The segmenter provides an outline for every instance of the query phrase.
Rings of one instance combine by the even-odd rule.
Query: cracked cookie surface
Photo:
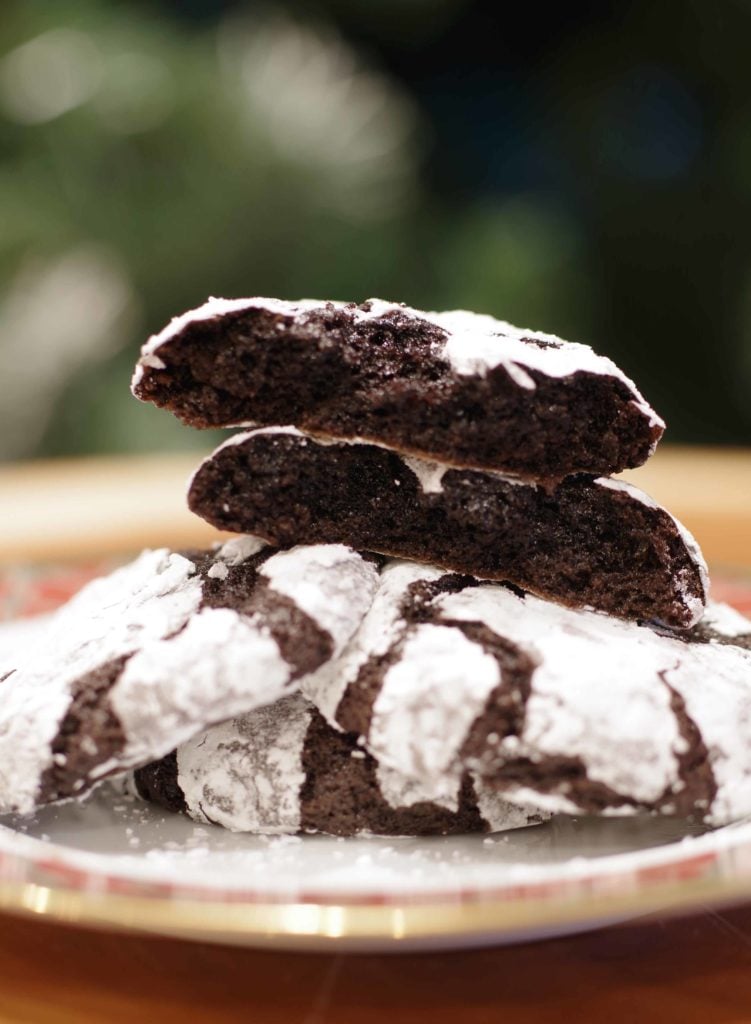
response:
[[[639,810],[695,816],[720,825],[751,813],[751,623],[730,608],[711,603],[700,626],[678,634],[589,612],[566,609],[508,586],[484,583],[404,562],[389,562],[382,571],[380,589],[358,632],[333,667],[327,666],[307,677],[302,688],[330,721],[357,733],[380,761],[422,782],[435,797],[454,788],[458,775],[469,767],[511,801],[565,813],[633,813]]]
[[[300,679],[340,652],[369,606],[377,581],[376,565],[343,545],[314,545],[277,552],[255,537],[239,537],[212,551],[177,553],[164,549],[145,552],[132,563],[88,585],[53,617],[37,646],[4,676],[0,709],[0,809],[27,812],[38,804],[80,795],[101,778],[162,755],[206,726],[294,691]]]
[[[545,817],[534,810],[516,807],[468,771],[458,782],[454,793],[437,801],[424,798],[419,783],[383,766],[357,743],[356,735],[332,728],[308,700],[297,694],[207,730],[161,760],[135,771],[135,784],[141,796],[170,810],[184,812],[195,820],[243,832],[264,833],[320,832],[343,836],[365,833],[383,835],[438,835],[505,830],[538,823]]]

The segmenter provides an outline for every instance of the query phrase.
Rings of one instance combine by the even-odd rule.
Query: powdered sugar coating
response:
[[[402,461],[416,477],[423,493],[442,493],[444,489],[442,480],[446,473],[454,467],[415,456],[399,455]],[[487,470],[473,470],[472,472],[485,476],[501,480],[508,484],[521,487],[536,485],[517,477],[499,471]]]
[[[235,566],[242,563],[268,546],[266,540],[250,535],[240,535],[230,539],[221,545],[216,555],[218,561],[228,566]]]
[[[291,669],[262,620],[227,609],[203,608],[179,634],[154,647],[144,649],[131,659],[112,691],[111,702],[129,738],[126,754],[129,764],[153,758],[155,750],[163,754],[193,734],[197,727],[270,703],[289,688]],[[324,544],[298,547],[275,553],[259,566],[259,576],[267,580],[271,589],[289,598],[333,639],[333,656],[338,655],[368,608],[378,580],[377,568],[346,546]],[[225,543],[217,553],[217,565],[236,566],[264,549],[266,543],[252,536],[240,536]],[[167,689],[159,682],[173,680]]]
[[[146,550],[132,562],[116,570],[108,576],[93,580],[60,609],[51,621],[45,644],[59,648],[58,658],[65,656],[76,661],[76,667],[87,671],[106,659],[177,631],[198,608],[203,594],[200,579],[195,576],[195,564],[187,557],[164,549]]]
[[[572,611],[532,597],[521,598],[504,588],[486,586],[439,598],[437,602],[451,618],[482,622],[501,635],[509,637],[537,660],[521,736],[501,741],[498,754],[533,759],[577,756],[586,766],[587,778],[648,806],[664,794],[684,786],[677,758],[687,747],[670,701],[670,686],[681,696],[711,755],[719,792],[710,811],[711,821],[726,822],[751,812],[751,745],[748,741],[751,712],[751,652],[728,645],[691,644],[643,627],[585,611]],[[511,787],[505,790],[510,799],[522,801],[521,791]],[[560,810],[570,809],[571,802],[562,788]],[[542,804],[554,810],[554,800]]]
[[[284,693],[290,681],[291,669],[262,622],[240,616],[237,612],[224,608],[205,608],[192,618],[178,635],[139,651],[130,659],[111,691],[110,702],[128,738],[123,758],[127,764],[138,764],[162,755],[210,723],[272,701]]]
[[[460,769],[456,758],[472,723],[481,712],[492,690],[499,684],[501,677],[497,661],[456,629],[438,625],[419,625],[406,641],[399,660],[387,670],[374,704],[367,745],[377,758],[395,767],[404,774],[418,779],[436,799],[444,799],[454,791]]]
[[[423,493],[439,493],[443,492],[442,478],[450,467],[440,463],[416,457],[401,455],[403,462],[413,473],[416,477]]]
[[[412,625],[402,616],[412,576],[408,563],[387,563],[382,575],[391,585],[383,589],[338,663],[313,676],[309,696],[335,719],[344,700],[368,700],[364,691],[345,692],[356,684],[360,668],[369,661],[376,688],[365,744],[383,766],[420,783],[416,791],[445,802],[456,798],[457,781],[468,766],[488,774],[509,761],[537,764],[579,761],[590,785],[606,787],[614,796],[604,813],[629,813],[636,805],[670,811],[672,793],[680,794],[687,785],[681,760],[689,751],[677,696],[709,752],[718,792],[708,809],[698,802],[694,809],[720,824],[751,812],[751,652],[741,647],[663,632],[589,611],[576,611],[491,583],[434,593],[425,620]],[[488,760],[468,758],[463,750],[471,729],[488,709],[487,699],[506,681],[499,663],[457,625],[462,621],[482,626],[515,646],[532,667],[528,690],[506,693],[523,711],[518,732],[488,740]],[[557,787],[552,766],[544,788],[536,788],[532,781],[502,782],[502,795],[513,802],[569,813],[582,810],[562,775]],[[751,635],[751,622],[726,607],[710,602],[703,627],[720,626],[725,636]],[[385,666],[381,680],[376,673],[379,661]],[[414,567],[415,577],[429,567]],[[443,575],[433,568],[433,580]]]
[[[300,681],[300,689],[316,706],[329,723],[336,726],[336,710],[348,684],[355,680],[360,669],[369,658],[383,655],[401,636],[405,626],[400,607],[410,585],[421,581],[430,582],[440,579],[444,572],[437,568],[403,560],[391,560],[384,566],[372,602],[355,635],[337,660],[329,662]]]
[[[491,832],[524,827],[549,817],[532,799],[527,807],[511,803],[507,798],[485,782],[479,775],[472,773],[472,780],[479,812]],[[426,801],[456,811],[458,807],[461,780],[457,780],[454,793],[440,793],[437,797],[432,791],[432,787],[378,762],[377,775],[381,795],[394,808],[407,807]]]
[[[178,779],[190,815],[198,821],[219,824],[233,831],[276,834],[299,832],[301,824],[300,792],[305,780],[302,762],[302,753],[311,715],[311,706],[296,694],[282,699],[273,705],[213,727],[179,748],[177,753]]]
[[[289,598],[319,626],[332,636],[337,654],[353,633],[353,619],[359,622],[370,606],[378,586],[379,578],[376,566],[355,554],[352,549],[340,544],[299,545],[288,551],[279,552],[263,563],[259,573],[269,581],[271,588]]]
[[[731,822],[751,813],[751,652],[746,651],[745,670],[739,665],[740,657],[733,653],[740,650],[731,646],[706,644],[693,652],[690,671],[682,661],[666,672],[666,680],[683,698],[687,713],[699,726],[703,740],[710,753],[717,791],[711,810],[711,820],[717,823]]]
[[[511,805],[531,811],[536,808],[544,815],[564,814],[569,815],[576,815],[580,813],[579,806],[560,792],[543,792],[536,789],[519,784],[507,788],[506,793],[513,789],[515,803]]]
[[[72,684],[82,675],[116,658],[127,655],[180,630],[201,604],[202,588],[192,561],[162,549],[144,552],[138,559],[107,577],[91,582],[52,618],[46,635],[17,670],[3,682],[3,700],[0,706],[0,808],[27,811],[33,807],[41,777],[52,761],[50,746],[70,703]]]
[[[523,734],[501,742],[515,758],[534,748],[535,756],[576,755],[586,759],[589,777],[647,802],[656,800],[665,788],[680,780],[674,751],[680,737],[666,687],[659,682],[658,673],[673,667],[678,657],[677,642],[657,637],[652,631],[590,612],[575,612],[530,596],[523,598],[505,588],[486,586],[448,596],[438,602],[446,614],[458,620],[479,621],[498,634],[513,640],[534,658],[538,665],[534,673]]]
[[[702,621],[702,625],[728,638],[751,636],[751,621],[734,608],[727,604],[719,602],[711,601],[708,605]]]
[[[478,810],[492,832],[524,827],[544,820],[550,816],[534,798],[523,805],[511,803],[506,797],[491,786],[487,785],[479,776],[473,775],[473,781],[477,799]]]
[[[96,762],[97,735],[78,735],[76,743],[96,761],[77,782],[81,791],[107,773],[160,757],[207,725],[273,700],[289,689],[295,668],[286,661],[260,613],[245,613],[229,607],[202,607],[204,585],[193,561],[165,550],[146,552],[132,564],[89,585],[55,616],[38,649],[3,682],[3,703],[0,709],[0,808],[25,812],[34,807],[45,771],[53,765],[52,746],[82,677],[111,665],[116,673],[96,704],[114,715],[123,739],[114,755]],[[301,599],[308,607],[331,606],[319,617],[332,625],[333,655],[340,653],[368,606],[374,568],[353,551],[338,545],[329,553],[325,544],[278,553],[264,563],[281,584],[278,592],[294,601],[295,588],[286,583],[298,571]],[[213,565],[235,566],[264,546],[258,539],[239,538],[220,550]]]
[[[377,778],[381,795],[392,808],[406,807],[423,802],[431,802],[455,812],[459,808],[460,779],[457,779],[453,792],[445,788],[436,795],[430,785],[426,785],[424,781],[405,774],[378,761],[377,770]]]
[[[224,581],[230,576],[229,568],[226,563],[218,561],[210,567],[207,574],[209,578]]]

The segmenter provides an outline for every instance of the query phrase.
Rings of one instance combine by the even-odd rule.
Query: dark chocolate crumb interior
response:
[[[697,603],[705,600],[701,573],[672,518],[663,510],[642,503],[625,492],[598,485],[588,477],[573,477],[553,489],[516,483],[498,475],[451,469],[442,476],[440,493],[424,493],[415,475],[399,455],[372,445],[319,445],[303,437],[282,433],[261,433],[218,450],[197,472],[189,493],[190,508],[219,529],[258,534],[279,545],[340,541],[359,549],[372,549],[491,579],[508,580],[526,590],[570,606],[590,606],[625,619],[658,620],[680,629],[691,625]]]
[[[161,759],[139,768],[133,773],[137,790],[142,798],[171,812],[187,812],[187,807],[183,793],[178,782],[177,752],[173,751]]]
[[[336,835],[350,835],[363,831],[384,835],[424,835],[487,831],[487,826],[479,813],[471,780],[467,775],[462,782],[457,812],[429,802],[420,802],[405,808],[392,808],[382,796],[378,787],[376,761],[358,745],[356,736],[351,733],[341,733],[329,726],[318,712],[314,710],[303,750],[303,767],[306,777],[301,793],[301,822],[303,830],[322,831]]]
[[[71,702],[51,746],[52,762],[41,777],[38,800],[43,803],[74,796],[82,789],[95,769],[121,752],[125,748],[126,739],[123,729],[109,702],[109,693],[128,660],[128,656],[115,659],[80,677],[73,688]]]
[[[296,317],[258,307],[191,322],[179,335],[159,346],[160,368],[146,366],[134,392],[138,397],[166,408],[193,427],[229,426],[247,421],[263,426],[293,424],[313,434],[345,438],[359,437],[456,465],[500,469],[536,479],[559,479],[576,472],[607,474],[644,463],[662,432],[633,401],[633,394],[620,379],[583,371],[554,379],[534,369],[525,369],[535,388],[520,387],[502,366],[476,376],[457,376],[441,355],[446,336],[442,328],[394,309],[383,316],[357,321],[354,307],[325,306]]]

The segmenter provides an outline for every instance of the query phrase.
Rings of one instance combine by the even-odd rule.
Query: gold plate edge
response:
[[[751,896],[751,879],[717,877],[653,884],[636,891],[586,895],[574,892],[565,898],[528,899],[490,899],[468,903],[406,903],[402,905],[353,905],[290,903],[231,904],[187,899],[165,901],[124,895],[71,892],[32,883],[0,883],[0,910],[67,924],[245,945],[299,948],[380,943],[395,945],[449,939],[454,945],[485,938],[489,941],[539,932],[551,933],[660,912],[667,913],[688,912],[704,905],[728,903]]]

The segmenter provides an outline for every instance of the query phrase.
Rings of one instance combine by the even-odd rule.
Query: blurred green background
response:
[[[139,344],[172,316],[212,295],[398,299],[423,308],[471,308],[587,343],[618,360],[667,419],[672,442],[751,443],[751,0],[603,0],[546,8],[467,0],[322,0],[311,2],[3,0],[0,10],[0,458],[207,446],[210,440],[130,398],[128,383]]]

